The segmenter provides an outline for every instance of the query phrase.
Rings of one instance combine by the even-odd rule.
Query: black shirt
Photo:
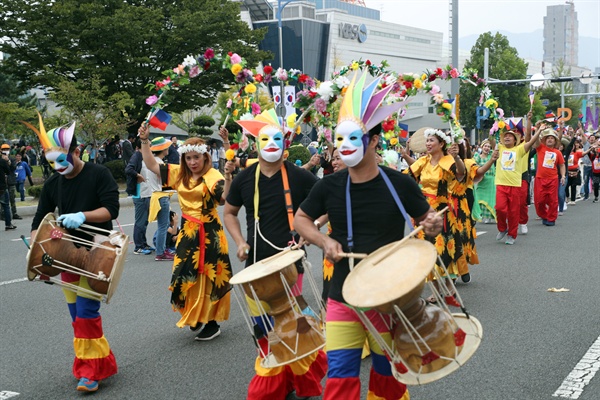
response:
[[[281,170],[270,177],[260,174],[258,187],[259,191],[259,225],[262,235],[277,247],[286,247],[292,238],[287,215]],[[251,247],[250,256],[247,261],[247,265],[254,263],[254,207],[255,178],[258,162],[238,173],[233,181],[226,201],[233,206],[238,207],[244,206],[246,211],[247,235],[247,242]],[[306,198],[317,179],[313,174],[284,160],[284,167],[286,168],[291,192],[294,214],[299,206]],[[264,241],[259,235],[257,241],[256,262],[280,252]]]
[[[404,234],[405,220],[382,177],[380,173],[376,178],[364,183],[350,185],[354,247],[352,251],[360,253],[370,253],[389,243],[403,239]],[[346,208],[346,187],[348,176],[348,170],[343,170],[326,176],[315,185],[309,196],[299,207],[313,220],[327,213],[332,229],[331,237],[342,245],[344,252],[348,252]],[[427,213],[430,207],[416,182],[409,176],[385,167],[381,167],[389,178],[408,214],[413,218],[420,217]],[[329,294],[330,298],[343,302],[342,287],[349,270],[348,259],[344,258],[335,264]]]
[[[48,178],[44,184],[40,197],[37,210],[32,223],[32,230],[37,230],[42,220],[47,213],[54,212],[57,207],[59,215],[80,212],[91,211],[101,207],[106,207],[111,215],[111,219],[117,218],[119,211],[119,199],[118,186],[111,173],[105,166],[92,163],[85,163],[80,173],[73,178],[69,179],[59,174],[55,174]],[[94,223],[86,222],[86,224],[98,227],[107,230],[112,230],[112,220],[101,223]],[[73,235],[82,236],[77,233],[73,232]]]

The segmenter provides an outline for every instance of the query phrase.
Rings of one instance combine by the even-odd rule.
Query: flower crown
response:
[[[441,130],[430,128],[432,129],[429,129],[425,130],[424,135],[426,138],[430,136],[437,136],[445,142],[447,147],[453,144],[453,139],[451,135],[446,133]]]
[[[188,144],[184,145],[181,145],[177,150],[180,155],[182,155],[189,152],[196,152],[200,154],[202,154],[207,153],[207,149],[208,149],[206,144],[200,144],[202,145],[197,144],[191,145],[193,144]]]

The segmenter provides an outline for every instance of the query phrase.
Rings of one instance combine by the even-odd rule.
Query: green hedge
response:
[[[287,160],[293,163],[297,160],[301,160],[303,166],[305,164],[310,160],[310,153],[308,149],[302,145],[294,145],[288,148],[289,155]]]
[[[112,160],[114,161],[107,162],[104,164],[110,171],[112,175],[117,182],[125,182],[126,180],[125,169],[125,165],[123,160]]]
[[[43,186],[44,185],[33,185],[35,186],[31,186],[27,189],[27,193],[28,195],[37,199],[40,197]]]

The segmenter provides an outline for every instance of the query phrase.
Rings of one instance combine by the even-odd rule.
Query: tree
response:
[[[546,108],[547,110],[551,110],[556,113],[561,106],[561,87],[563,83],[554,83],[546,80],[543,87],[540,91],[540,98],[548,100],[549,104]],[[572,110],[572,118],[564,123],[577,128],[578,121],[577,117],[581,109],[582,101],[580,97],[568,96],[564,97],[565,107]],[[552,78],[569,77],[571,76],[571,68],[564,63],[564,60],[559,59],[553,67],[552,74]],[[572,82],[564,82],[564,90],[564,94],[571,94],[574,92]]]
[[[24,85],[13,76],[6,73],[0,72],[0,103],[16,103],[21,107],[28,108],[35,107],[37,102],[35,94],[28,93],[27,89],[22,86]]]
[[[78,122],[76,129],[76,136],[83,142],[96,144],[117,134],[123,135],[129,125],[133,123],[125,110],[134,103],[128,94],[124,92],[118,92],[109,95],[107,87],[101,85],[100,80],[97,76],[92,76],[90,80],[72,82],[68,80],[64,80],[57,85],[57,91],[51,94],[51,98],[55,101],[74,119]]]
[[[189,54],[197,55],[209,47],[218,52],[236,51],[253,66],[266,57],[266,53],[258,50],[258,44],[266,30],[252,30],[241,20],[239,3],[225,0],[92,0],[37,1],[31,0],[0,0],[0,35],[4,40],[0,45],[0,50],[10,55],[1,68],[10,72],[27,87],[44,86],[57,89],[63,80],[83,82],[96,75],[106,87],[106,98],[125,90],[134,101],[129,113],[133,120],[141,121],[150,108],[144,102],[149,93],[144,86],[162,78],[160,72],[177,66]],[[202,74],[180,89],[180,93],[172,98],[167,111],[175,113],[212,103],[232,75],[229,71],[214,69],[208,74]]]
[[[492,35],[490,31],[481,35],[471,50],[471,58],[465,62],[465,68],[477,69],[479,77],[484,77],[484,49],[489,47],[489,77],[502,80],[523,79],[527,78],[527,64],[519,57],[516,49],[510,46],[507,38],[499,33]],[[510,116],[512,112],[516,116],[525,116],[529,110],[530,104],[528,97],[529,89],[527,85],[517,86],[512,86],[497,84],[491,84],[490,88],[494,97],[498,99],[499,107],[503,109],[506,116]],[[460,123],[469,128],[476,128],[476,108],[479,104],[480,90],[469,84],[462,84],[460,88]]]

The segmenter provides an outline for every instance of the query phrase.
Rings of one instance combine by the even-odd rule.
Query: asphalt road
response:
[[[457,286],[469,311],[480,320],[484,331],[484,339],[479,349],[466,365],[448,377],[425,386],[409,388],[412,400],[437,399],[490,399],[561,399],[553,396],[582,358],[600,337],[600,303],[598,289],[600,281],[600,205],[587,201],[571,206],[555,227],[544,227],[530,209],[529,235],[518,237],[514,247],[495,242],[495,225],[481,225],[477,243],[481,264],[472,268],[473,283]],[[131,245],[120,285],[110,304],[101,306],[105,333],[119,364],[119,373],[101,383],[95,399],[175,399],[188,398],[212,400],[244,399],[248,383],[253,375],[254,347],[237,304],[232,298],[231,319],[221,325],[222,335],[211,342],[196,342],[192,331],[175,327],[179,314],[172,311],[169,302],[170,263],[155,262],[151,256],[134,255]],[[15,231],[0,232],[0,399],[76,399],[86,396],[75,391],[76,381],[71,372],[73,354],[70,318],[60,290],[42,283],[24,281],[26,248],[18,238],[22,233],[28,236],[31,217],[26,217]],[[584,385],[580,400],[600,400],[600,376]],[[119,219],[126,233],[132,234],[133,208],[123,207]],[[314,274],[320,280],[320,251],[313,247],[308,252]],[[366,398],[370,360],[365,359],[362,371],[362,397]],[[600,368],[600,359],[587,366],[592,374]],[[569,292],[551,293],[546,290],[551,287],[568,288]],[[235,272],[241,270],[241,264],[233,259]],[[157,224],[151,224],[148,231],[150,238]],[[598,349],[592,352],[592,358],[600,355]]]

